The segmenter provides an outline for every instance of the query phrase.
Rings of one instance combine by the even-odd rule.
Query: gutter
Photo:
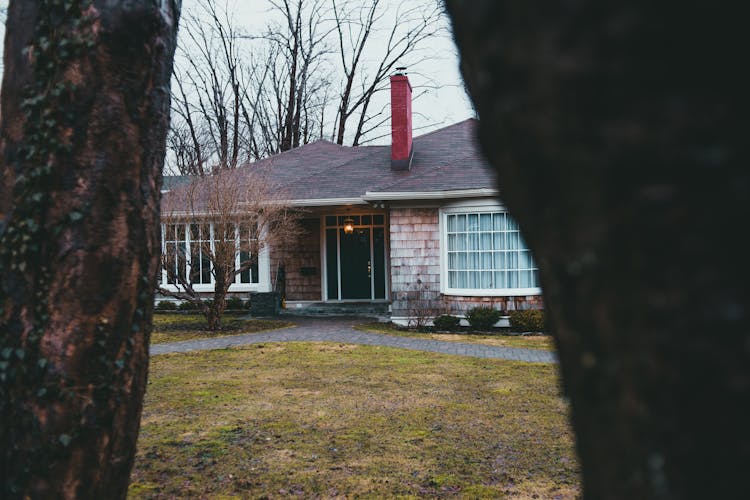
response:
[[[476,189],[437,191],[391,192],[366,192],[362,199],[366,201],[393,201],[416,200],[430,200],[485,197],[496,197],[499,193],[498,189],[484,188]]]

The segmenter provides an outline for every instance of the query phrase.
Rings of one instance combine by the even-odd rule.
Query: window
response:
[[[190,279],[192,284],[208,284],[212,283],[210,254],[211,250],[211,238],[209,225],[205,224],[200,225],[196,224],[190,224]]]
[[[247,284],[251,283],[255,284],[259,283],[258,260],[257,255],[252,254],[249,250],[253,247],[253,243],[258,241],[252,237],[257,233],[257,228],[252,232],[248,226],[238,228],[238,233],[240,250],[237,257],[236,268],[245,267],[241,272],[237,278],[237,282]]]
[[[259,269],[259,257],[252,254],[250,250],[254,246],[249,244],[252,232],[246,228],[224,227],[222,231],[227,234],[217,235],[214,224],[191,224],[162,224],[162,246],[165,257],[163,271],[160,278],[161,283],[177,286],[184,282],[187,276],[194,288],[205,291],[212,290],[215,279],[213,273],[211,255],[221,246],[217,244],[217,236],[223,237],[223,241],[236,242],[236,250],[228,250],[235,253],[235,269],[239,270],[242,265],[243,270],[235,276],[233,287],[237,285],[248,285],[250,290],[255,289],[260,282]]]
[[[524,243],[517,224],[504,209],[473,207],[469,208],[445,209],[442,216],[444,238],[443,263],[443,292],[448,293],[474,295],[521,295],[542,293],[539,287],[538,270],[530,251]]]
[[[181,280],[185,280],[186,263],[185,226],[182,224],[169,224],[163,227],[163,236],[165,244],[165,259],[166,283],[171,284],[179,284]]]

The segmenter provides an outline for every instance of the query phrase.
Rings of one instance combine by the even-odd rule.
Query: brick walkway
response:
[[[296,317],[292,320],[297,324],[293,327],[262,333],[256,333],[215,338],[152,345],[150,349],[151,355],[218,349],[257,343],[298,341],[319,342],[333,342],[392,347],[429,352],[485,358],[492,358],[519,361],[547,363],[557,363],[556,355],[550,351],[493,346],[404,337],[392,335],[363,332],[353,329],[352,326],[367,321],[362,318],[308,318]]]

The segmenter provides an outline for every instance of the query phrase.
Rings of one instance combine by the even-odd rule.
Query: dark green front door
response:
[[[372,269],[370,228],[356,228],[352,234],[346,234],[342,228],[339,233],[340,240],[341,290],[342,299],[371,299],[372,295],[371,287],[372,283],[371,275]]]
[[[329,215],[324,217],[326,227],[324,236],[325,254],[324,262],[325,270],[324,276],[325,298],[330,301],[345,300],[386,300],[386,227],[384,214],[362,214],[360,215]],[[353,233],[347,234],[343,229],[348,226],[353,227]]]

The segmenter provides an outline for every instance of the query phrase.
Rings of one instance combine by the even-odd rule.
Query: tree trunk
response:
[[[747,110],[743,15],[714,3],[623,3],[613,6],[590,0],[556,5],[535,1],[516,2],[489,0],[470,3],[448,0],[465,79],[481,118],[480,137],[485,152],[497,170],[503,200],[518,219],[540,265],[550,327],[557,337],[564,387],[570,398],[586,498],[733,498],[747,494],[745,470],[750,458],[748,433],[750,300],[747,246],[738,242],[750,219],[750,171],[748,167]]]
[[[2,498],[124,498],[134,457],[147,372],[154,278],[159,263],[159,199],[169,108],[169,85],[180,2],[84,0],[71,1],[13,0],[8,13],[0,133],[3,183],[0,187],[0,306],[0,415]]]

